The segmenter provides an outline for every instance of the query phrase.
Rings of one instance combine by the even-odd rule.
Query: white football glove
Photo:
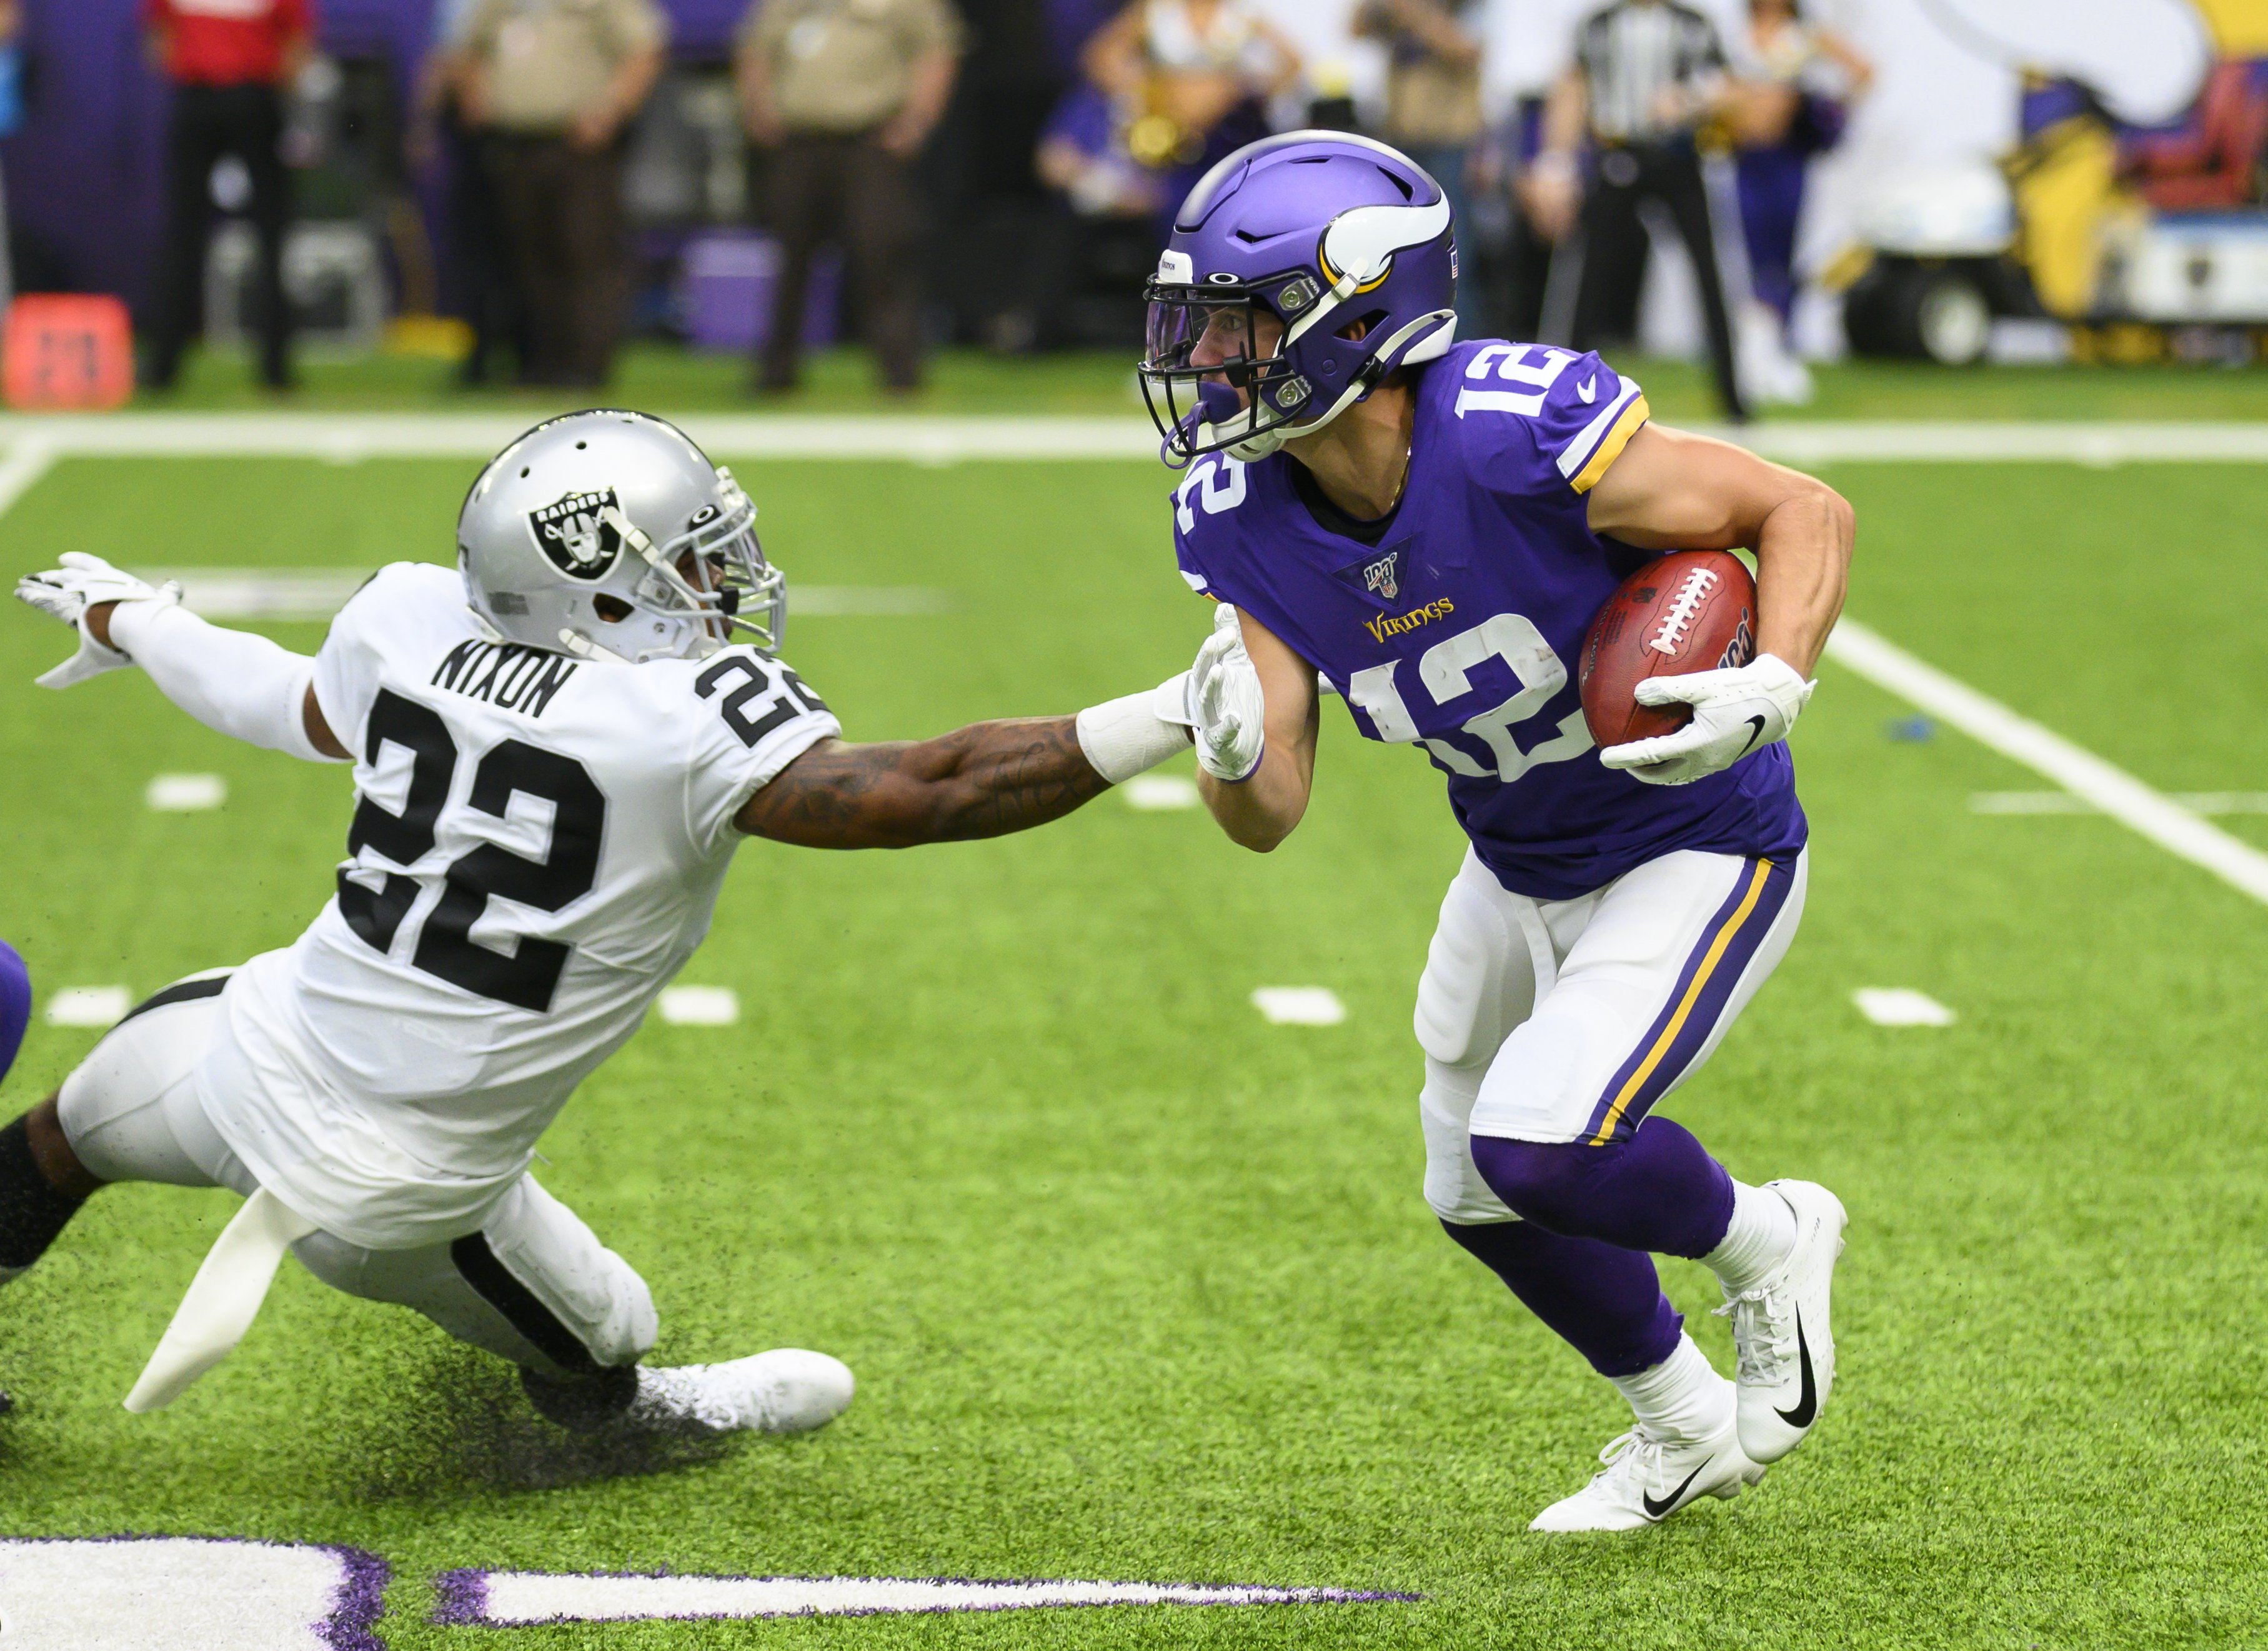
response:
[[[1727,768],[1753,750],[1784,738],[1815,688],[1778,657],[1764,653],[1747,666],[1646,679],[1635,689],[1637,703],[1652,708],[1681,702],[1694,707],[1691,721],[1674,733],[1608,748],[1599,754],[1603,765],[1652,785],[1684,785]]]
[[[109,601],[154,601],[170,605],[179,601],[181,587],[174,580],[159,588],[114,567],[100,557],[83,552],[63,552],[61,567],[21,578],[15,590],[19,600],[78,630],[79,650],[70,659],[34,679],[40,686],[59,690],[103,673],[133,664],[128,654],[99,642],[85,629],[85,615],[88,608]]]
[[[1250,778],[1264,756],[1264,697],[1257,674],[1244,647],[1236,609],[1224,602],[1217,607],[1212,634],[1200,649],[1187,680],[1188,708],[1200,768],[1215,778],[1232,784]]]

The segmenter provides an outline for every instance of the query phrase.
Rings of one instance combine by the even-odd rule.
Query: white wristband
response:
[[[1191,737],[1186,723],[1174,719],[1185,716],[1185,672],[1156,689],[1117,698],[1083,710],[1076,719],[1076,730],[1083,752],[1094,770],[1112,785],[1120,784],[1189,748]]]

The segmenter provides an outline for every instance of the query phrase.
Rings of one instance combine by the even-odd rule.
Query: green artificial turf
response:
[[[719,410],[964,414],[1132,414],[1140,411],[1132,343],[1125,350],[1008,357],[967,348],[938,352],[924,391],[898,397],[883,393],[866,351],[850,347],[818,351],[808,361],[805,386],[789,395],[752,394],[748,364],[741,358],[646,343],[624,349],[607,392],[458,388],[453,365],[430,358],[385,355],[302,363],[300,389],[283,397],[261,389],[245,357],[218,351],[191,355],[176,389],[138,396],[136,406],[152,409],[469,410],[518,408],[535,416],[601,402],[686,413]],[[1856,360],[1815,367],[1816,398],[1808,406],[1760,409],[1768,419],[2095,419],[2176,420],[2268,418],[2268,369],[2168,365],[1941,368],[1929,364]],[[1705,364],[1619,354],[1613,362],[1642,380],[1657,416],[1686,424],[1714,422],[1720,415]]]
[[[1361,744],[1331,706],[1313,810],[1274,857],[1233,850],[1201,813],[1134,813],[1116,795],[1031,837],[887,857],[747,847],[688,982],[736,987],[745,1019],[733,1030],[650,1027],[588,1084],[547,1139],[541,1177],[652,1281],[668,1362],[809,1345],[856,1367],[859,1402],[824,1433],[628,1463],[593,1459],[528,1417],[503,1373],[407,1314],[335,1296],[290,1265],[242,1350],[166,1412],[136,1419],[117,1405],[233,1199],[145,1186],[100,1194],[0,1309],[0,1532],[178,1532],[357,1544],[395,1567],[383,1632],[396,1647],[1315,1646],[1607,1647],[2204,1647],[2258,1643],[2268,1612],[2263,1254],[2268,1234],[2259,1006],[2268,991],[2268,910],[2102,818],[1977,815],[1971,793],[2046,785],[1948,731],[1912,740],[1908,709],[1832,665],[1794,740],[1815,837],[1809,913],[1792,955],[1709,1067],[1666,1105],[1744,1177],[1815,1176],[1843,1195],[1853,1221],[1838,1288],[1839,1386],[1814,1438],[1752,1493],[1629,1537],[1539,1539],[1524,1529],[1627,1421],[1616,1397],[1442,1235],[1422,1202],[1410,1001],[1437,903],[1462,851],[1434,774],[1411,752]],[[1851,467],[1835,472],[1863,525],[1852,611],[1908,647],[2169,789],[2268,790],[2257,727],[2268,483],[2247,468]],[[948,615],[797,620],[787,652],[858,738],[921,735],[979,716],[1070,710],[1178,669],[1206,627],[1171,568],[1162,475],[1140,465],[745,465],[772,551],[799,581],[945,586]],[[124,673],[52,697],[26,680],[65,651],[63,633],[12,603],[0,620],[3,924],[41,986],[162,983],[291,940],[325,898],[347,822],[346,775],[227,744]],[[67,461],[0,521],[0,574],[79,547],[129,563],[306,565],[443,556],[468,464]],[[482,1630],[430,1626],[431,1577],[449,1567],[1236,1581],[1414,1591],[1420,1603]],[[93,1034],[36,1028],[1,1102],[27,1106],[88,1050]],[[1874,1028],[1849,1003],[1865,985],[1918,987],[1960,1014],[1946,1030]],[[1270,1027],[1246,999],[1270,984],[1329,985],[1351,1010],[1334,1028]],[[146,812],[150,776],[221,772],[230,802],[208,815]],[[1707,1276],[1680,1262],[1663,1275],[1705,1349],[1730,1368]]]

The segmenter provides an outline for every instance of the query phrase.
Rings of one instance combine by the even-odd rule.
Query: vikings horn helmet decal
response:
[[[1397,367],[1438,358],[1454,342],[1456,258],[1451,209],[1440,185],[1407,157],[1384,144],[1347,134],[1302,130],[1248,145],[1221,162],[1189,195],[1149,288],[1149,339],[1139,377],[1169,465],[1221,450],[1248,461],[1266,457],[1289,438],[1320,431]]]

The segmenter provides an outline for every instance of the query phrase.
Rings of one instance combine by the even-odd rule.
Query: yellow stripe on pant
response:
[[[1719,930],[1675,1012],[1644,1060],[1621,1089],[1589,1145],[1603,1145],[1610,1143],[1618,1120],[1676,1040],[1692,1008],[1736,935],[1755,910],[1773,868],[1772,861],[1759,859],[1741,904]]]

